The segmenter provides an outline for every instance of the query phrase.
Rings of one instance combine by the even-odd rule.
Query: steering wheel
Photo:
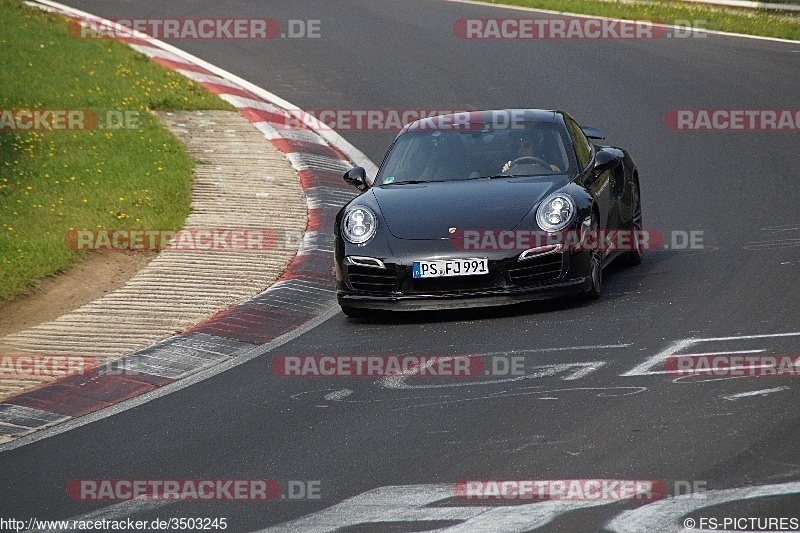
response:
[[[532,163],[545,168],[551,169],[550,164],[540,158],[533,156],[524,156],[516,159],[511,162],[509,168],[517,165],[524,164],[530,164]]]

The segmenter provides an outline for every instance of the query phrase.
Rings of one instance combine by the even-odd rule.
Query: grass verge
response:
[[[775,11],[731,8],[686,2],[674,1],[647,1],[567,0],[484,0],[488,3],[510,5],[604,17],[636,20],[659,21],[670,24],[680,21],[698,21],[695,26],[711,30],[795,40],[800,40],[800,23],[798,16]]]
[[[64,234],[72,229],[112,228],[141,229],[178,229],[189,213],[192,162],[178,141],[148,112],[152,109],[234,109],[196,83],[158,65],[122,43],[107,39],[78,39],[69,35],[65,18],[22,5],[18,0],[0,0],[0,113],[0,162],[0,302],[18,297],[34,287],[37,280],[64,270],[84,255],[65,246]],[[104,128],[86,128],[74,130],[21,129],[18,121],[9,122],[9,110],[93,110]]]

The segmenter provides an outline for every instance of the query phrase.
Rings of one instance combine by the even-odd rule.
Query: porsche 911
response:
[[[636,236],[643,229],[638,170],[631,156],[623,149],[597,143],[604,135],[594,128],[582,127],[566,112],[556,110],[510,109],[450,114],[424,118],[406,125],[396,137],[373,180],[361,166],[345,173],[344,180],[362,192],[340,210],[335,220],[334,247],[338,302],[345,314],[355,317],[368,315],[374,310],[405,311],[504,305],[530,300],[579,295],[595,300],[602,293],[603,269],[617,258],[636,265],[642,261],[642,242]],[[610,233],[627,238],[608,238]]]

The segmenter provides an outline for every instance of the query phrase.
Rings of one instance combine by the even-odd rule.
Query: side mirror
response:
[[[619,151],[617,150],[601,149],[596,152],[594,166],[594,172],[598,175],[617,166],[621,162]]]
[[[587,127],[580,127],[586,137],[590,139],[604,139],[605,137],[603,133],[599,130],[595,128]]]
[[[355,167],[344,173],[343,180],[348,184],[354,186],[361,191],[367,190],[368,186],[365,169],[362,167]]]

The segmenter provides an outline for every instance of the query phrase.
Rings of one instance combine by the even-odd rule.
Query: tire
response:
[[[602,291],[602,279],[603,275],[602,258],[602,253],[598,250],[592,250],[590,257],[590,277],[592,281],[591,287],[583,293],[583,297],[588,300],[595,300],[599,299]],[[597,233],[599,226],[597,219],[593,212],[591,222],[591,230]]]
[[[626,259],[626,264],[630,266],[635,266],[642,263],[643,252],[641,244],[637,233],[642,231],[642,217],[641,202],[638,179],[633,184],[635,202],[635,206],[631,224],[631,229],[634,233],[634,237],[636,246],[636,250],[627,253],[625,257]]]

